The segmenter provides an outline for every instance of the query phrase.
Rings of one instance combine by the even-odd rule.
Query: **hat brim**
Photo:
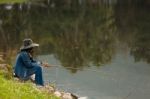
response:
[[[29,49],[30,48],[39,47],[39,44],[35,43],[32,44],[28,46],[23,46],[19,49],[22,50]]]

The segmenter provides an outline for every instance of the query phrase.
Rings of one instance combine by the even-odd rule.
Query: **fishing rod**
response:
[[[44,67],[51,67],[62,68],[71,69],[78,70],[82,70],[83,68],[78,68],[67,66],[56,65],[52,65],[46,64],[48,65]],[[94,72],[98,72],[102,73],[102,71],[90,69],[84,68],[84,71],[85,70]]]

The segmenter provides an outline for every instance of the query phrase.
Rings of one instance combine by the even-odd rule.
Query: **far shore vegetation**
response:
[[[21,3],[29,0],[0,0],[0,4],[3,4],[10,3],[8,4],[13,3]]]

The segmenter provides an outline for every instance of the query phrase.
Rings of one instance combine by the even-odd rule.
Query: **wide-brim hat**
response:
[[[21,50],[25,50],[30,48],[37,47],[40,45],[36,43],[32,43],[34,42],[30,39],[25,39],[23,40],[23,44],[20,49]]]

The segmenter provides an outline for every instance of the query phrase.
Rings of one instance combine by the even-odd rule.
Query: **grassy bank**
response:
[[[11,80],[13,79],[8,80],[1,75],[0,76],[0,99],[59,99],[54,96],[55,95],[49,94],[38,89],[31,83],[21,83],[17,81]]]

